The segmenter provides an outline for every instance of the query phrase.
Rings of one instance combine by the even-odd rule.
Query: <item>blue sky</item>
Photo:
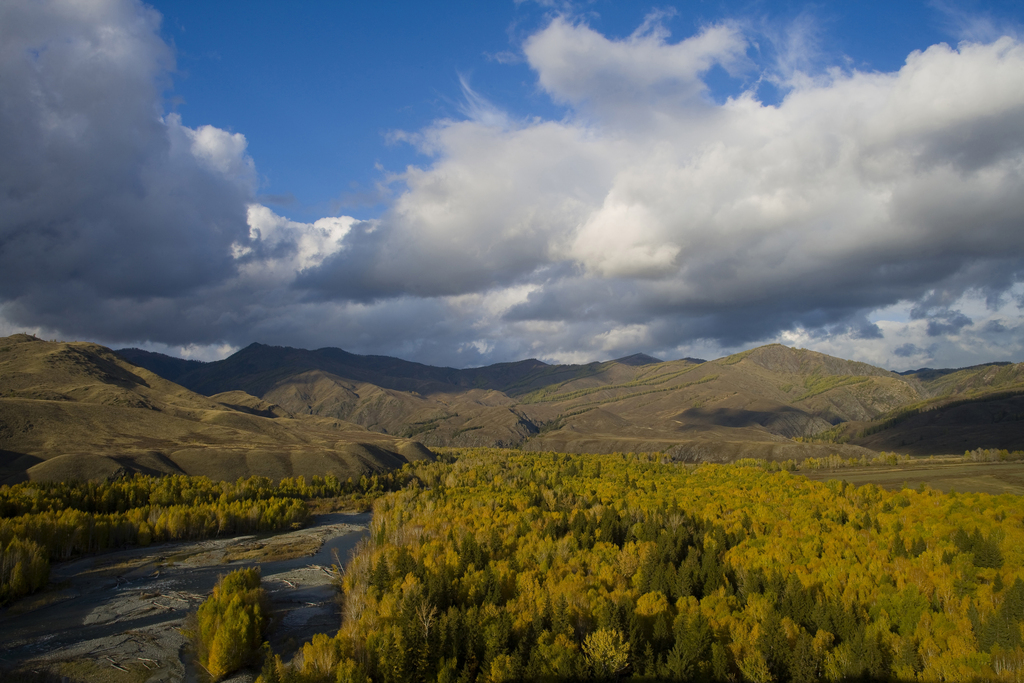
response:
[[[967,37],[992,38],[1002,29],[1017,30],[1022,13],[1017,3],[854,2],[850,3],[759,2],[691,2],[659,3],[598,1],[564,5],[528,2],[241,2],[189,2],[162,0],[151,4],[164,16],[160,35],[176,48],[177,64],[167,108],[180,113],[186,125],[208,124],[247,135],[249,153],[259,168],[263,200],[294,219],[311,221],[333,212],[373,219],[385,205],[377,187],[387,174],[430,161],[408,145],[390,141],[392,131],[418,131],[438,119],[464,117],[463,79],[481,95],[516,117],[560,118],[568,114],[537,87],[536,76],[521,55],[521,41],[547,23],[553,14],[564,10],[609,38],[628,38],[654,11],[663,13],[661,21],[677,41],[721,21],[743,22],[758,34],[746,53],[763,68],[773,68],[780,52],[792,50],[799,67],[815,72],[835,67],[877,71],[899,70],[909,53],[940,42],[955,43]],[[719,67],[709,73],[710,96],[720,101],[753,86],[761,74],[753,71],[732,77]],[[784,92],[764,80],[756,89],[763,102],[777,102]]]
[[[762,343],[782,342],[896,369],[1024,359],[1024,10],[1010,2],[719,3],[566,2],[336,3],[9,0],[0,7],[0,81],[0,333],[23,331],[212,360],[253,341],[310,348],[330,346],[461,367],[533,357],[552,362],[585,362],[644,352],[665,358],[714,357]]]

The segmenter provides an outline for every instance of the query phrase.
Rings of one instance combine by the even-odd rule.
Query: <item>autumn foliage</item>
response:
[[[855,487],[838,480],[820,484],[786,472],[756,467],[678,465],[639,455],[578,456],[482,450],[457,452],[449,461],[416,467],[418,481],[377,501],[369,540],[345,571],[343,625],[335,638],[322,637],[304,656],[318,658],[316,667],[299,657],[289,671],[276,670],[281,680],[465,681],[674,680],[678,681],[1019,680],[1024,676],[1024,504],[1019,497],[940,493],[929,489],[888,491],[873,485]]]
[[[198,609],[194,639],[196,647],[197,660],[214,681],[219,681],[228,674],[254,662],[259,654],[268,617],[268,598],[260,583],[260,572],[258,568],[236,570],[221,578],[211,594]]]

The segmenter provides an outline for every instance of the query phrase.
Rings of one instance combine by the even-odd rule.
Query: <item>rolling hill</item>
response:
[[[180,384],[206,395],[238,389],[278,405],[293,414],[326,417],[353,422],[373,431],[419,440],[429,446],[498,446],[570,452],[662,451],[682,460],[729,460],[741,457],[793,459],[837,453],[851,457],[883,449],[922,454],[960,453],[970,448],[1024,448],[1024,398],[1024,365],[996,364],[958,370],[927,370],[898,374],[866,364],[775,344],[707,362],[695,358],[666,362],[640,354],[612,361],[582,365],[550,365],[534,359],[470,369],[438,368],[381,356],[362,356],[335,349],[304,350],[253,344],[221,362],[188,365],[130,348],[117,353],[156,372],[172,367]]]
[[[882,416],[853,435],[856,442],[875,449],[896,450],[918,455],[940,452],[959,453],[981,447],[1012,450],[1024,449],[1024,364],[994,363],[955,370],[922,370],[906,374],[909,378],[919,381],[924,389],[924,400],[899,407]]]
[[[0,338],[0,482],[9,483],[25,479],[56,479],[108,477],[130,472],[194,474],[230,480],[255,474],[274,478],[331,473],[342,478],[399,467],[409,461],[433,457],[419,442],[368,430],[335,417],[297,416],[281,406],[238,390],[203,396],[128,362],[104,347],[87,343],[46,342],[24,334]],[[152,358],[162,370],[174,365],[156,355]]]

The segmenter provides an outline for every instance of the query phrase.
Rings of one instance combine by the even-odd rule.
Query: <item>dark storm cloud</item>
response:
[[[940,315],[934,316],[928,320],[927,331],[928,336],[934,337],[958,333],[966,326],[973,324],[971,319],[959,311],[950,311]]]
[[[924,351],[912,343],[907,343],[897,347],[893,350],[893,354],[902,358],[907,358],[921,354]]]
[[[36,324],[51,318],[59,324],[65,315],[98,316],[106,305],[121,298],[146,301],[181,297],[224,280],[235,272],[230,245],[247,239],[246,203],[251,196],[252,167],[244,156],[244,138],[208,128],[186,129],[175,116],[162,117],[161,94],[174,57],[156,34],[160,16],[138,3],[100,1],[67,3],[12,0],[0,6],[0,81],[3,85],[0,133],[0,299],[18,303],[6,310]],[[81,330],[78,325],[60,323],[58,329]]]
[[[412,296],[427,298],[477,292],[513,284],[538,269],[545,260],[546,245],[542,240],[496,239],[489,228],[501,227],[477,223],[459,239],[431,235],[428,229],[410,230],[396,229],[393,216],[387,215],[379,221],[356,224],[346,238],[344,250],[327,257],[322,264],[299,273],[294,286],[314,299],[340,299],[363,302]]]

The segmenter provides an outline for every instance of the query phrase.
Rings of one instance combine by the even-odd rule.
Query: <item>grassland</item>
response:
[[[1024,495],[1024,462],[966,463],[935,458],[925,459],[908,464],[889,467],[871,467],[799,472],[803,476],[815,481],[842,480],[857,486],[872,483],[891,490],[906,488],[918,488],[924,485],[947,493],[951,491],[984,493],[992,495],[1010,494],[1020,496]]]
[[[194,367],[136,352],[128,357],[173,374],[185,384],[203,392],[242,388],[291,412],[337,418],[380,432],[415,437],[430,447],[512,446],[530,450],[601,452],[681,449],[708,453],[713,462],[732,457],[767,457],[768,450],[789,458],[821,457],[820,446],[828,443],[842,457],[856,457],[868,451],[897,450],[915,455],[957,454],[976,447],[1017,449],[1024,446],[1024,397],[1014,393],[1024,388],[1024,365],[994,364],[958,370],[928,370],[901,375],[866,364],[772,343],[713,361],[639,359],[553,366],[534,359],[463,370],[430,367],[395,359],[349,354],[338,349],[308,351],[255,344],[226,360]]]
[[[127,362],[102,346],[86,343],[45,342],[27,335],[17,335],[1,340],[4,350],[0,355],[0,483],[12,483],[26,479],[61,480],[117,477],[131,473],[203,475],[227,481],[256,474],[273,478],[334,474],[342,479],[394,468],[412,460],[431,457],[429,451],[414,441],[364,429],[358,425],[335,418],[294,415],[279,406],[237,390],[208,397],[193,392]]]

